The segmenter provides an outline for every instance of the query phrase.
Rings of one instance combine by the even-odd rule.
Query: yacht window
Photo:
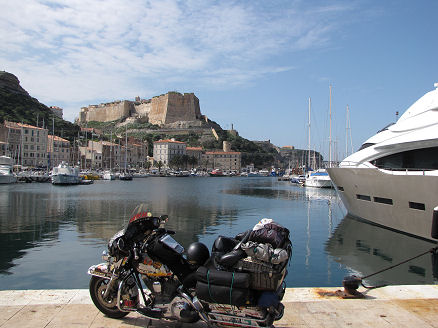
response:
[[[344,188],[341,186],[339,186],[337,187],[339,191],[344,191]]]
[[[356,194],[357,199],[362,200],[371,201],[371,197],[366,195],[364,195]]]
[[[358,151],[362,150],[366,148],[375,144],[376,143],[366,143],[364,144],[360,147]]]
[[[374,202],[376,202],[384,204],[393,205],[393,200],[388,198],[378,197],[374,197]]]
[[[389,124],[377,132],[378,133],[382,132],[386,130],[388,130],[389,127],[395,124],[396,123],[391,123]]]
[[[438,169],[438,147],[432,147],[430,148],[426,148],[407,151],[390,155],[377,159],[371,162],[377,167],[383,169],[396,170],[407,170],[411,169],[416,170],[434,170]]]
[[[424,211],[425,209],[425,205],[424,203],[410,202],[409,203],[409,207],[413,209],[422,210]]]

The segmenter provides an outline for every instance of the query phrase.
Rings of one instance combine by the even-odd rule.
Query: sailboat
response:
[[[110,141],[111,139],[110,152],[110,166],[109,170],[104,171],[102,177],[103,180],[115,180],[115,175],[112,171],[112,153],[113,149],[112,138],[112,132],[111,130],[111,134]]]
[[[315,171],[310,171],[310,169],[306,175],[306,178],[304,182],[304,186],[308,187],[325,188],[333,188],[330,178],[325,168],[320,168]],[[308,128],[309,132],[308,139],[308,166],[310,167],[311,146],[310,141],[310,121],[311,103],[311,99],[309,96],[308,121]],[[331,84],[330,86],[330,127],[329,150],[329,167],[331,162]]]
[[[128,149],[127,136],[127,126],[126,124],[125,141],[125,157],[124,168],[124,172],[121,173],[119,177],[120,180],[129,181],[133,179],[133,176],[126,170],[127,162],[127,153]]]

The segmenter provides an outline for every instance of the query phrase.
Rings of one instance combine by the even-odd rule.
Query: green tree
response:
[[[188,160],[188,164],[190,164],[192,169],[194,168],[194,166],[198,164],[198,161],[196,157],[192,156],[190,156]]]
[[[161,160],[157,162],[156,165],[158,168],[160,174],[161,171],[162,166],[163,168],[163,164]]]

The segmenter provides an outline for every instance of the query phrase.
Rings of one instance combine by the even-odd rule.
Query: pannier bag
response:
[[[235,306],[255,305],[254,291],[249,289],[237,288],[232,288],[228,286],[211,285],[198,281],[196,285],[196,294],[199,299],[206,302],[213,303],[227,304]]]
[[[196,287],[196,294],[199,299],[208,302],[234,305],[235,306],[241,306],[255,303],[254,302],[254,292],[249,289],[249,273],[243,273],[223,271],[217,270],[213,268],[203,267],[199,267],[196,273],[197,282]]]
[[[245,258],[245,259],[238,261],[234,268],[241,272],[249,273],[250,277],[249,282],[249,287],[254,290],[265,291],[277,291],[280,287],[287,273],[286,266],[284,265],[281,266],[269,264],[270,263],[255,260],[249,257]]]

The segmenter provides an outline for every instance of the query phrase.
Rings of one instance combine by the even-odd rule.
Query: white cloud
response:
[[[0,68],[17,75],[26,89],[43,102],[85,103],[98,99],[110,100],[133,94],[148,95],[144,92],[154,92],[158,81],[163,85],[177,80],[195,85],[208,85],[212,88],[250,83],[264,75],[291,69],[293,64],[276,66],[269,58],[290,52],[322,46],[330,40],[330,34],[336,27],[339,16],[352,8],[336,5],[310,8],[301,2],[275,1],[271,2],[199,1],[189,1],[167,0],[163,1],[123,0],[72,0],[56,1],[36,0],[16,1],[0,0],[1,11],[0,16]]]

